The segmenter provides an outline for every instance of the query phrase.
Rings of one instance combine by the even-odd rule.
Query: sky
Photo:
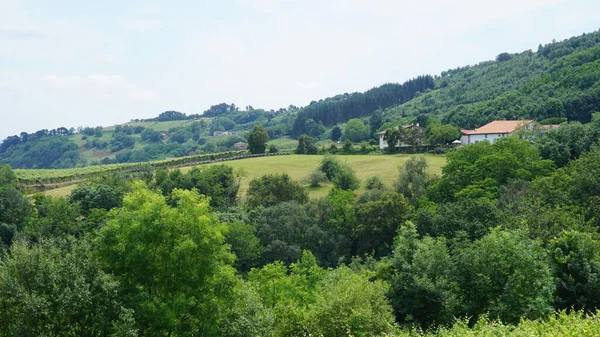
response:
[[[10,135],[60,127],[107,126],[126,122],[132,119],[154,117],[165,110],[177,110],[188,114],[199,113],[221,102],[257,108],[276,109],[290,105],[304,106],[312,101],[342,93],[362,91],[389,82],[400,83],[422,74],[438,75],[445,70],[493,59],[500,53],[536,50],[538,45],[598,30],[600,26],[600,1],[594,0],[362,0],[232,0],[158,1],[0,0],[0,140]]]

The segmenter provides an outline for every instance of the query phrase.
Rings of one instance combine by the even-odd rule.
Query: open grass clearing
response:
[[[323,156],[319,155],[291,155],[285,156],[251,158],[207,165],[215,165],[224,164],[230,166],[236,171],[242,170],[245,174],[241,181],[240,196],[244,197],[250,181],[266,174],[275,173],[287,173],[292,179],[301,181],[318,168]],[[390,188],[398,177],[398,167],[404,165],[411,155],[337,155],[336,157],[350,166],[356,173],[362,185],[367,178],[374,176],[379,176],[389,188]],[[428,171],[433,174],[441,175],[441,167],[445,164],[446,160],[444,156],[430,155],[416,155],[425,157],[429,165]],[[327,195],[332,186],[330,182],[315,188],[310,188],[307,183],[302,183],[307,187],[311,198],[317,198]],[[364,185],[355,192],[362,194],[365,190]],[[187,172],[192,167],[186,167],[181,170]]]

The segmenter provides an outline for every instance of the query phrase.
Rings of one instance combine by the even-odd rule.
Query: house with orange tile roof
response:
[[[487,140],[492,143],[499,138],[509,136],[519,129],[526,128],[528,129],[533,128],[533,120],[501,120],[499,121],[493,121],[479,128],[472,130],[461,130],[461,145],[467,145]]]

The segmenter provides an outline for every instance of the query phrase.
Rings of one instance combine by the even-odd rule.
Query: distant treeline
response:
[[[356,93],[339,95],[318,102],[314,101],[309,105],[301,109],[298,113],[291,130],[292,136],[298,136],[301,134],[311,134],[310,130],[314,123],[330,126],[341,123],[353,118],[357,118],[367,116],[379,109],[384,109],[401,104],[411,99],[419,92],[423,92],[434,87],[434,80],[432,76],[428,75],[424,75],[408,81],[402,84],[397,84],[389,83],[373,88],[362,93]]]

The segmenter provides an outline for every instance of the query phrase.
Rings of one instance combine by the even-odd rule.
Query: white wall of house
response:
[[[462,135],[460,140],[462,145],[466,145],[475,143],[486,140],[492,143],[494,143],[496,139],[497,139],[511,135],[508,133],[492,133],[488,134],[480,134]]]
[[[388,144],[386,140],[384,140],[384,135],[379,135],[379,149],[382,150],[386,149],[388,146]],[[399,141],[396,145],[396,147],[409,147],[410,145]]]

